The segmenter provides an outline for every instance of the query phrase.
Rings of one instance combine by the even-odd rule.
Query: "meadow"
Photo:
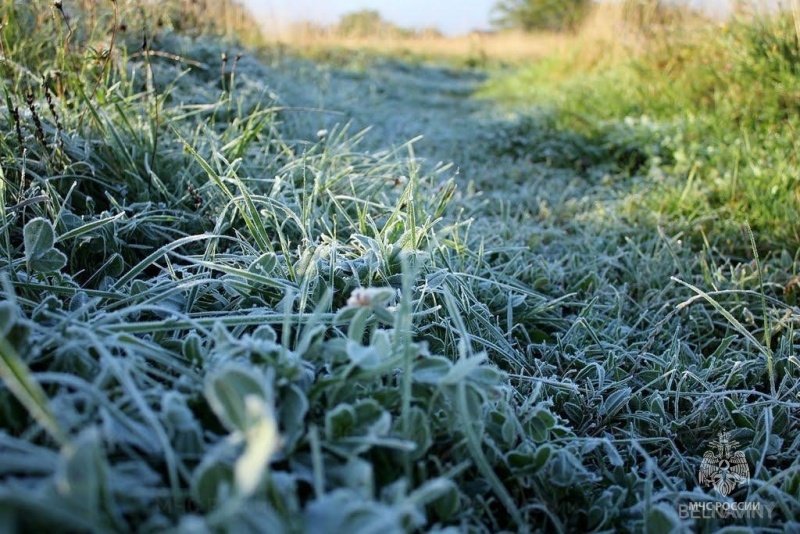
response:
[[[496,37],[522,43],[513,58],[488,44],[440,55],[328,43],[315,47],[271,43],[233,3],[56,2],[2,0],[1,67],[4,104],[0,110],[0,520],[3,531],[282,532],[792,532],[800,529],[800,405],[798,229],[799,191],[797,161],[799,26],[791,12],[769,17],[743,13],[724,23],[670,13],[624,13],[625,40],[599,16],[578,36]],[[726,434],[748,467],[749,483],[713,488],[699,478],[705,457]],[[688,503],[757,503],[770,513],[746,518],[686,516]]]

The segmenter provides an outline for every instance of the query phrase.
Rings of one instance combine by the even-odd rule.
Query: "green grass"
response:
[[[485,79],[477,73],[369,59],[351,70],[249,50],[221,37],[155,23],[157,11],[137,20],[135,5],[72,20],[72,37],[48,3],[4,3],[3,76],[6,107],[0,110],[0,293],[0,510],[4,530],[358,532],[474,531],[713,531],[736,522],[729,519],[681,520],[676,509],[687,501],[726,499],[696,482],[701,459],[721,430],[731,430],[746,458],[753,480],[732,493],[733,498],[778,505],[772,518],[736,523],[777,531],[798,528],[798,457],[797,262],[792,244],[776,249],[766,226],[751,220],[755,235],[688,231],[704,220],[676,214],[671,225],[650,224],[636,204],[656,205],[643,171],[679,180],[678,157],[654,165],[652,157],[666,154],[672,127],[645,121],[567,128],[571,117],[560,108],[511,114],[470,96]],[[128,22],[109,54],[92,52],[110,44],[108,29],[115,17]],[[142,54],[142,31],[150,43]]]
[[[793,15],[784,13],[769,18],[735,19],[726,24],[652,37],[645,54],[586,68],[580,62],[580,55],[556,57],[492,81],[483,91],[483,95],[514,105],[534,103],[557,111],[559,127],[597,137],[601,144],[633,143],[671,177],[666,181],[642,171],[642,195],[634,198],[644,209],[637,218],[651,219],[675,229],[702,229],[704,233],[725,236],[719,244],[737,250],[736,240],[746,245],[737,229],[748,221],[764,250],[787,248],[796,252],[799,243],[797,229],[786,221],[797,220],[800,203],[795,177],[797,173],[798,82],[797,73],[800,55]]]

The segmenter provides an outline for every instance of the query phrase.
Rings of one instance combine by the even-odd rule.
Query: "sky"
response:
[[[294,20],[311,20],[323,23],[336,22],[342,14],[364,9],[377,9],[385,19],[401,26],[413,28],[436,27],[446,34],[452,35],[465,33],[473,29],[489,29],[490,10],[497,0],[312,0],[242,0],[257,17],[284,24]]]
[[[337,21],[343,14],[364,9],[377,9],[385,19],[403,27],[416,28],[435,27],[448,35],[463,34],[475,29],[489,29],[490,11],[497,0],[290,0],[241,0],[259,18],[281,27],[298,20],[309,20],[321,23],[332,23]],[[726,10],[723,6],[729,5],[732,0],[688,0],[695,6],[708,8],[713,11]],[[765,0],[772,3],[776,0]]]

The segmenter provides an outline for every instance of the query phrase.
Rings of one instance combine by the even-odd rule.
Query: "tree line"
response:
[[[497,0],[492,12],[491,26],[499,30],[520,30],[528,32],[539,31],[571,31],[577,28],[588,13],[593,0]],[[336,34],[349,37],[388,36],[402,36],[407,37],[418,35],[419,31],[404,28],[384,19],[377,9],[363,9],[343,15],[333,29]],[[422,32],[429,35],[439,33],[433,29],[427,29]]]

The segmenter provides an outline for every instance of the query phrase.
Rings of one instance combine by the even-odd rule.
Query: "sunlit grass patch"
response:
[[[618,60],[600,68],[564,69],[573,64],[567,55],[555,56],[520,72],[491,82],[483,95],[512,103],[526,102],[553,109],[562,128],[584,132],[613,132],[639,139],[641,145],[672,178],[665,180],[662,173],[643,178],[643,183],[652,193],[636,199],[649,211],[659,212],[664,223],[685,229],[697,224],[710,234],[728,234],[747,220],[766,247],[796,250],[797,234],[789,222],[798,216],[797,192],[790,177],[796,174],[796,146],[797,110],[792,96],[796,91],[796,37],[792,14],[782,14],[752,18],[734,18],[730,22],[667,35],[644,43],[646,54]]]

